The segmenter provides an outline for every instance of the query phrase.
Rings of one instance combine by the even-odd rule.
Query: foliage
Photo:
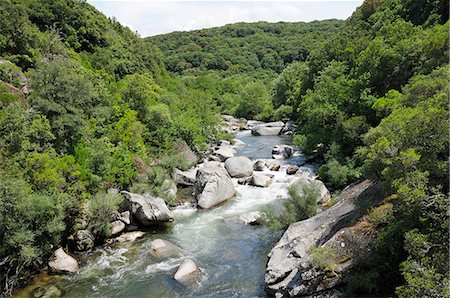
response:
[[[332,270],[333,265],[335,264],[336,254],[332,248],[328,246],[318,247],[314,247],[313,245],[308,251],[309,254],[311,259],[312,264],[313,264],[317,267],[322,270],[329,269],[327,270]]]
[[[89,201],[88,210],[88,226],[90,231],[99,239],[103,239],[111,235],[111,229],[110,224],[113,214],[117,211],[119,206],[123,202],[123,197],[117,193],[109,192],[107,193],[98,193]]]
[[[279,216],[274,216],[274,212],[269,212],[268,219],[269,217],[269,227],[273,232],[286,227],[293,223],[309,218],[316,214],[318,197],[320,194],[319,189],[313,184],[309,185],[300,183],[294,183],[288,187],[288,197],[283,204],[284,208],[284,212]]]

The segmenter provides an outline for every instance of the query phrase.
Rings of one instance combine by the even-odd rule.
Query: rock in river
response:
[[[48,264],[49,267],[51,271],[59,273],[63,273],[67,272],[72,273],[77,272],[79,269],[78,261],[64,252],[63,248],[58,248],[54,253]]]
[[[173,177],[177,185],[184,186],[192,186],[195,184],[196,178],[197,169],[194,168],[187,171],[182,171],[178,169],[174,169],[174,172]]]
[[[195,191],[199,207],[203,209],[207,209],[217,205],[231,198],[235,195],[235,191],[232,180],[225,169],[217,162],[208,162],[202,167],[198,169],[196,178]]]
[[[116,221],[111,222],[111,235],[113,236],[118,234],[122,232],[125,228],[125,223],[120,220],[116,220]]]
[[[177,256],[179,256],[181,251],[177,246],[169,241],[161,239],[156,239],[151,242],[150,247],[150,255],[151,255],[158,258],[167,258]]]
[[[239,216],[239,221],[246,225],[258,225],[263,224],[266,220],[266,215],[264,212],[258,211],[253,211],[255,212],[251,212],[243,214]]]
[[[252,127],[252,131],[250,132],[254,135],[259,136],[274,136],[280,134],[280,133],[284,126],[284,123],[280,121],[276,122],[273,122],[261,124],[256,125]]]
[[[251,176],[253,172],[253,166],[251,160],[246,157],[242,156],[237,156],[239,157],[233,157],[229,158],[226,160],[224,165],[230,176],[236,178],[241,178]]]
[[[170,221],[174,220],[171,212],[163,199],[146,194],[141,195],[132,193],[125,191],[121,191],[126,196],[128,208],[132,215],[141,225],[148,226]]]
[[[254,172],[251,179],[250,184],[254,186],[261,187],[269,187],[272,182],[273,177],[270,176],[266,174],[259,172]]]
[[[198,274],[198,268],[196,264],[191,260],[189,259],[185,259],[180,265],[177,271],[174,276],[174,279],[183,283],[190,282],[195,280]]]

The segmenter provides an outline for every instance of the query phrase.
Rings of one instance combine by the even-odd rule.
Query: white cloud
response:
[[[123,24],[138,32],[143,36],[148,36],[178,31],[183,31],[220,26],[231,23],[263,21],[274,22],[284,21],[288,22],[320,20],[333,18],[346,19],[363,1],[294,1],[175,1],[110,1],[90,0],[88,1],[108,16],[113,16]]]

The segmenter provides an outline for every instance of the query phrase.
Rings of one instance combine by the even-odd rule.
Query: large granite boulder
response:
[[[48,263],[49,268],[52,272],[61,273],[73,273],[78,271],[79,270],[79,266],[77,260],[64,252],[63,248],[60,248],[56,250]]]
[[[363,256],[363,251],[368,249],[368,245],[372,239],[373,235],[368,226],[360,219],[364,212],[364,206],[377,204],[382,199],[381,184],[366,180],[346,188],[341,194],[337,203],[328,209],[308,219],[290,225],[280,240],[270,252],[265,275],[266,290],[269,295],[277,297],[315,297],[319,294],[331,297],[326,293],[331,293],[335,287],[348,281],[349,274],[353,265]]]
[[[284,123],[280,121],[276,122],[272,122],[268,123],[258,124],[252,127],[252,131],[250,132],[254,135],[259,136],[271,136],[280,134],[280,133],[284,126]]]
[[[207,209],[217,205],[231,198],[235,195],[235,191],[232,180],[225,169],[219,162],[207,162],[204,166],[198,169],[196,179],[195,190],[198,206],[203,209]]]
[[[251,160],[246,157],[242,156],[237,156],[239,157],[232,157],[226,160],[224,165],[230,176],[236,178],[241,178],[251,176],[253,172],[253,166]]]
[[[168,208],[164,200],[160,198],[152,196],[149,194],[136,194],[125,191],[121,192],[127,200],[128,209],[131,213],[133,218],[137,220],[138,223],[144,226],[149,226],[166,222],[172,221],[173,217],[172,213]]]
[[[128,232],[124,233],[119,236],[115,238],[114,237],[114,242],[133,242],[138,239],[143,237],[145,234],[145,232],[139,231],[134,231],[132,232]]]

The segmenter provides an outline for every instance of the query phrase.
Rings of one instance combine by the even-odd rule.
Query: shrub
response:
[[[330,247],[325,246],[323,247],[311,247],[308,252],[312,262],[315,266],[323,270],[328,270],[333,271],[334,268],[333,268],[336,263],[336,254],[332,248]]]
[[[284,202],[285,212],[280,216],[275,216],[273,211],[268,213],[269,229],[272,231],[276,231],[282,228],[286,227],[295,222],[303,220],[315,215],[317,208],[317,200],[320,193],[318,188],[313,185],[294,184],[288,187],[288,199]]]
[[[97,238],[101,240],[111,235],[110,223],[113,213],[118,210],[119,206],[123,200],[122,196],[117,193],[109,192],[107,193],[98,193],[93,197],[89,203],[88,214],[89,228],[93,234]]]

